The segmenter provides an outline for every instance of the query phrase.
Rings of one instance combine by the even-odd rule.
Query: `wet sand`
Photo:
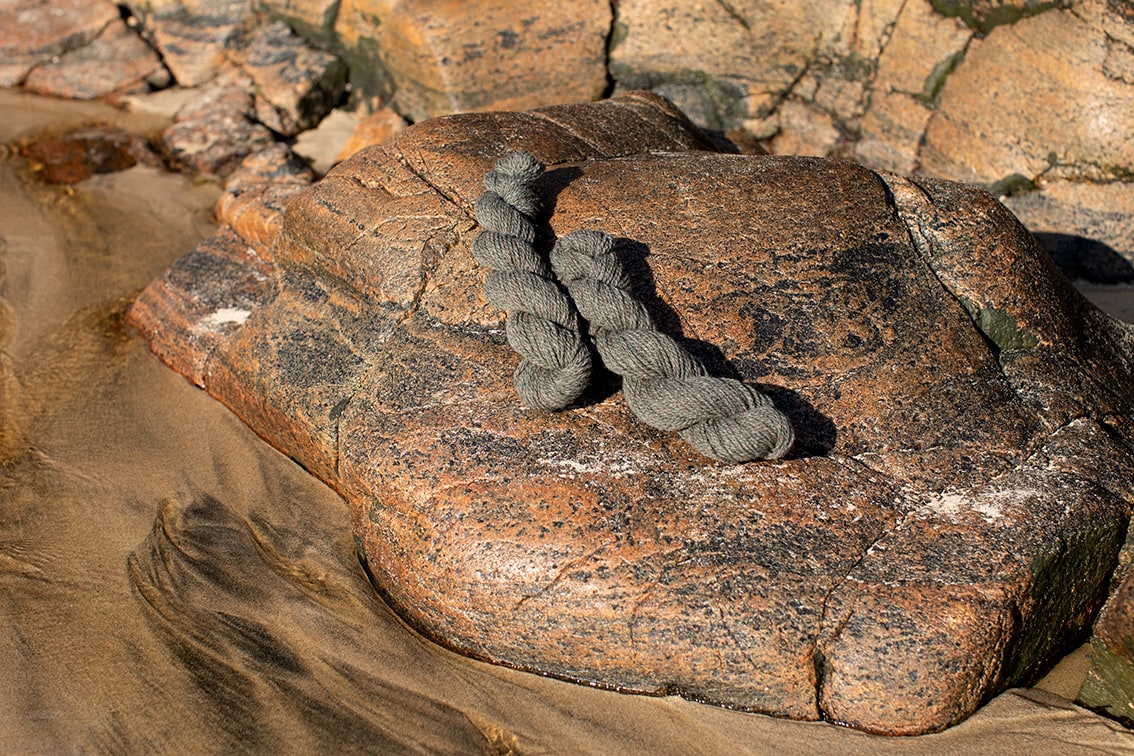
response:
[[[9,150],[0,166],[0,685],[0,730],[4,752],[335,752],[562,753],[1065,753],[1084,747],[1117,754],[1134,750],[1134,734],[1053,694],[1073,695],[1083,670],[1080,653],[1040,687],[1003,693],[963,724],[937,735],[900,739],[877,738],[827,724],[791,722],[668,698],[623,695],[478,663],[439,648],[404,626],[375,595],[355,557],[345,504],[338,496],[254,435],[228,410],[158,362],[121,319],[133,295],[212,229],[217,186],[147,168],[97,176],[72,189],[38,184]],[[0,94],[0,143],[8,144],[30,132],[111,120],[140,131],[154,126],[152,119],[127,118],[107,108]]]

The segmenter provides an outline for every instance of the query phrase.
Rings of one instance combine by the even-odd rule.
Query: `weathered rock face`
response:
[[[737,144],[757,142],[773,153],[847,157],[874,169],[981,184],[1006,203],[1070,273],[1112,282],[1134,278],[1134,213],[1129,211],[1134,150],[1127,124],[1134,121],[1134,18],[1127,4],[1110,0],[897,0],[774,2],[751,0],[709,3],[698,0],[587,0],[564,4],[509,0],[468,2],[419,0],[130,0],[129,29],[111,0],[13,0],[0,10],[0,84],[69,97],[94,97],[159,88],[173,81],[183,86],[234,85],[256,91],[255,118],[286,138],[313,126],[349,89],[352,102],[370,112],[390,108],[411,122],[451,112],[518,109],[597,99],[612,91],[647,88],[673,100],[697,125],[726,133]]]
[[[235,170],[245,157],[271,145],[274,139],[268,128],[255,120],[255,99],[252,94],[238,87],[216,87],[202,90],[185,103],[175,116],[175,122],[163,132],[161,141],[164,150],[174,165],[198,172],[223,176]]]
[[[599,0],[566,3],[518,3],[508,0],[471,3],[452,0],[264,0],[263,7],[320,45],[339,51],[350,64],[354,96],[362,103],[374,109],[391,99],[399,112],[413,121],[465,110],[499,110],[596,99],[607,89],[606,43],[611,21],[610,3]]]
[[[171,83],[171,77],[158,55],[123,21],[116,19],[111,22],[88,44],[68,51],[32,69],[23,84],[27,90],[34,93],[76,99],[92,99],[112,94],[130,94],[165,88]]]
[[[1129,195],[1134,156],[1128,124],[1134,120],[1134,23],[1125,4],[1095,0],[1069,2],[980,2],[875,0],[861,3],[816,2],[783,4],[749,1],[722,3],[673,0],[663,3],[635,0],[618,2],[608,64],[617,89],[647,87],[670,97],[701,126],[740,128],[766,138],[773,154],[845,155],[877,170],[922,174],[981,184],[997,194],[1019,194],[1010,205],[1027,224],[1073,237],[1084,234],[1134,263],[1134,229],[1128,221],[1099,223],[1100,217],[1121,212],[1114,204],[1116,194]]]
[[[249,35],[244,48],[234,56],[236,63],[251,81],[249,89],[255,92],[257,119],[277,133],[287,136],[293,136],[316,125],[342,98],[348,74],[345,65],[333,55],[310,48],[282,22],[262,25]]]
[[[188,87],[199,86],[213,80],[226,65],[228,53],[238,47],[246,26],[251,22],[251,0],[132,0],[126,4],[141,21],[144,30],[153,45],[162,52],[163,60],[179,84]]]
[[[0,9],[0,86],[10,87],[21,84],[35,66],[90,42],[119,17],[113,3],[97,0],[21,0],[5,3]]]
[[[1134,501],[1134,333],[1084,302],[1006,209],[980,190],[946,182],[904,180],[832,160],[718,154],[667,102],[639,93],[600,103],[525,113],[473,114],[427,121],[355,156],[288,201],[281,226],[264,225],[244,239],[229,227],[185,257],[140,295],[130,314],[161,358],[225,403],[269,441],[339,490],[351,502],[356,540],[379,589],[407,620],[441,643],[488,660],[627,691],[667,693],[800,719],[823,718],[882,733],[938,730],[965,717],[994,691],[1029,679],[1051,652],[1089,623],[1102,599]],[[682,339],[717,370],[756,383],[794,420],[798,441],[794,454],[778,462],[723,467],[700,457],[677,438],[636,423],[613,383],[598,381],[582,406],[559,413],[526,411],[510,386],[515,363],[468,247],[477,230],[470,209],[495,158],[522,147],[543,161],[549,237],[585,227],[611,232],[660,328]]]
[[[1079,702],[1088,707],[1103,711],[1130,726],[1134,726],[1134,574],[1128,574],[1107,604],[1094,628],[1091,664],[1078,698]]]

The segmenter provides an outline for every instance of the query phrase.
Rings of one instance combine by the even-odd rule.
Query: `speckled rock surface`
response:
[[[80,47],[94,39],[109,25],[118,19],[118,13],[113,3],[108,0],[16,0],[0,5],[0,86],[10,87],[21,84],[35,67],[72,49]]]
[[[201,173],[224,176],[236,169],[244,157],[273,145],[273,136],[269,129],[255,119],[255,96],[239,87],[210,87],[199,91],[182,106],[175,116],[173,124],[163,131],[161,138],[162,146],[170,161],[176,166]]]
[[[601,103],[528,113],[472,114],[426,121],[358,154],[288,201],[280,234],[248,243],[229,227],[193,251],[141,295],[129,315],[161,358],[226,404],[261,435],[340,491],[352,506],[356,542],[380,591],[407,621],[442,644],[502,664],[634,692],[667,693],[800,719],[825,719],[896,735],[938,730],[964,718],[994,692],[1032,678],[1047,658],[1091,621],[1105,595],[1134,500],[1134,331],[1097,311],[1077,294],[1008,211],[982,191],[948,182],[901,179],[838,161],[720,154],[665,101],[639,93]],[[555,415],[522,408],[510,384],[515,363],[467,246],[477,231],[470,210],[496,157],[522,147],[550,166],[543,183],[550,235],[589,227],[613,233],[660,328],[682,338],[714,368],[766,390],[796,424],[797,449],[782,461],[723,467],[700,457],[675,437],[637,424],[612,381],[598,381],[581,406]]]
[[[255,93],[257,120],[280,135],[293,136],[316,125],[343,97],[347,76],[346,66],[333,55],[310,48],[282,22],[261,25],[248,35],[244,47],[234,56],[234,61],[251,81],[247,88]]]
[[[164,62],[180,85],[188,87],[197,87],[212,81],[228,64],[228,53],[238,47],[246,28],[252,24],[252,0],[129,0],[126,4],[140,22],[145,36],[161,53]]]
[[[474,110],[501,110],[597,99],[606,88],[606,40],[610,28],[611,8],[607,0],[576,0],[570,3],[487,0],[471,3],[460,0],[347,0],[339,5],[334,30],[353,67],[364,77],[366,68],[380,69],[383,81],[370,87],[376,91],[389,86],[395,107],[414,122],[442,114]]]

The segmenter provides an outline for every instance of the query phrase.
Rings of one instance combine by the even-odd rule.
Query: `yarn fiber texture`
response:
[[[590,335],[605,366],[623,377],[623,392],[630,408],[641,421],[657,429],[677,432],[701,454],[723,462],[735,463],[783,457],[795,441],[790,420],[774,406],[768,397],[742,381],[709,375],[705,367],[673,338],[657,330],[646,308],[631,292],[631,280],[614,251],[614,238],[599,231],[580,230],[558,239],[549,258],[555,274],[567,288],[581,316],[589,322]]]
[[[486,190],[475,203],[475,215],[483,229],[472,244],[473,256],[486,269],[485,296],[491,304],[507,312],[506,333],[509,344],[523,357],[513,379],[522,400],[532,408],[555,410],[566,408],[580,396],[590,381],[593,359],[589,343],[593,343],[604,365],[623,378],[623,393],[631,410],[642,422],[661,430],[677,432],[703,455],[728,464],[783,457],[795,442],[791,423],[765,395],[741,381],[709,375],[705,367],[677,341],[657,329],[644,305],[633,296],[630,277],[614,252],[613,238],[600,231],[581,230],[558,239],[547,261],[535,249],[539,208],[538,181],[545,167],[525,151],[502,157],[484,180]],[[589,337],[583,336],[581,319],[588,321]]]
[[[592,354],[582,334],[578,314],[570,299],[553,277],[547,262],[535,249],[536,219],[540,211],[538,181],[545,167],[527,152],[517,152],[500,159],[484,181],[485,191],[476,201],[474,211],[482,230],[473,241],[472,252],[478,263],[489,270],[484,285],[486,297],[491,304],[507,313],[506,336],[508,343],[523,358],[514,374],[514,385],[523,402],[534,409],[559,410],[572,404],[589,385],[592,369]]]

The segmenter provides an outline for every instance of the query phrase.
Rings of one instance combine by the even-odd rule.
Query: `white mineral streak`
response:
[[[211,330],[216,330],[230,324],[241,325],[246,321],[251,314],[250,310],[238,308],[221,308],[212,313],[201,320],[201,324],[205,327]]]
[[[558,477],[567,478],[573,478],[579,475],[591,475],[604,474],[614,478],[622,478],[637,471],[637,466],[626,462],[597,461],[592,463],[586,463],[571,459],[563,459],[541,458],[538,463],[559,469]]]
[[[1040,496],[1042,492],[1032,489],[1015,489],[1009,490],[983,493],[974,496],[956,493],[943,493],[927,502],[923,511],[943,517],[955,523],[963,513],[972,512],[982,516],[988,524],[995,522],[1006,515],[1015,504],[1023,500]]]

